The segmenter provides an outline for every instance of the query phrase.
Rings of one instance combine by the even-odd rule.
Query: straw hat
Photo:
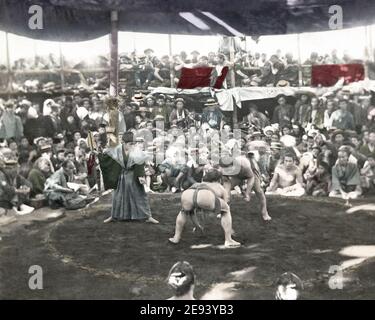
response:
[[[135,102],[140,102],[144,100],[144,97],[142,93],[136,93],[132,98],[131,100]]]
[[[213,106],[218,105],[218,103],[215,99],[211,98],[209,98],[204,105],[207,106]]]

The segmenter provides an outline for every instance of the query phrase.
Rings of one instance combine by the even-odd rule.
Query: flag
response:
[[[311,82],[312,86],[318,86],[320,85],[324,87],[333,86],[337,83],[340,78],[344,78],[346,84],[353,82],[359,81],[364,79],[365,72],[363,64],[339,64],[337,65],[312,65]]]
[[[220,75],[215,67],[205,67],[187,68],[183,67],[181,70],[181,74],[179,82],[177,88],[182,89],[193,89],[199,87],[212,87],[217,89],[221,88],[228,72],[228,67],[226,66],[222,68]]]

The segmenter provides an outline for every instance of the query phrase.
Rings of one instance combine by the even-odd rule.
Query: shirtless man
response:
[[[305,195],[305,190],[303,186],[302,172],[295,164],[293,155],[287,154],[284,157],[284,158],[282,163],[276,167],[273,177],[269,186],[266,191],[266,194],[273,194],[285,196],[290,196],[299,197]]]
[[[169,242],[176,244],[180,241],[183,229],[187,221],[187,215],[189,215],[197,227],[203,230],[198,221],[196,216],[195,209],[200,209],[204,211],[215,212],[218,208],[218,202],[219,202],[221,217],[221,224],[224,231],[225,239],[224,247],[237,247],[241,245],[240,243],[232,239],[232,219],[230,209],[228,204],[229,198],[228,194],[224,188],[219,182],[221,175],[217,170],[210,171],[212,172],[207,173],[203,183],[194,185],[190,188],[184,191],[181,195],[181,201],[182,209],[177,216],[176,221],[175,234],[173,238],[169,238]],[[195,192],[196,194],[196,205],[194,202]]]
[[[247,180],[247,185],[245,197],[245,201],[250,201],[250,195],[253,188],[255,193],[257,197],[260,202],[262,218],[266,221],[272,220],[268,213],[266,202],[266,198],[263,190],[261,187],[260,173],[254,160],[245,156],[237,156],[234,160],[232,165],[228,168],[223,167],[222,170],[224,176],[223,183],[225,189],[230,196],[231,190],[237,186],[241,186],[244,180]],[[254,169],[258,171],[259,174],[254,173]]]

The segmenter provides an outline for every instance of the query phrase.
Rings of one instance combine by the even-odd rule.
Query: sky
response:
[[[270,36],[261,36],[257,44],[249,36],[242,46],[253,52],[266,53],[271,56],[279,48],[283,53],[290,52],[298,59],[299,50],[301,57],[301,61],[305,61],[313,50],[322,54],[329,53],[336,48],[340,57],[345,51],[354,58],[364,58],[365,47],[375,45],[375,29],[373,24],[372,26],[340,30],[311,33],[303,33],[299,35],[300,43],[300,50],[298,48],[298,34]],[[64,56],[69,60],[75,61],[84,60],[88,61],[93,60],[95,56],[109,54],[109,35],[91,41],[61,43],[57,42],[36,40],[9,34],[9,41],[11,61],[21,58],[30,58],[36,55],[47,55],[53,52],[58,58],[60,46]],[[157,56],[169,53],[169,46],[168,35],[159,34],[119,32],[119,52],[130,52],[135,49],[140,52],[147,48],[153,48]],[[182,51],[189,53],[193,50],[197,50],[202,54],[206,54],[210,51],[217,51],[220,38],[219,36],[199,36],[171,35],[172,53],[178,53]],[[6,63],[5,33],[0,30],[0,63]]]

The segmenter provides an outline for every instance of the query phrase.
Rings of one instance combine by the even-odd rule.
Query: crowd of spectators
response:
[[[283,54],[280,49],[274,54],[270,54],[238,50],[235,55],[234,61],[230,62],[229,54],[222,50],[204,55],[195,50],[188,54],[184,52],[170,56],[155,56],[153,49],[146,49],[142,54],[134,53],[120,53],[119,58],[120,79],[124,81],[127,87],[131,86],[138,89],[152,87],[168,87],[177,85],[181,72],[182,67],[214,67],[218,69],[219,75],[223,66],[227,66],[235,72],[235,85],[227,81],[228,87],[239,86],[289,86],[310,85],[311,65],[323,64],[362,63],[364,61],[352,59],[346,52],[340,58],[335,49],[330,54],[320,55],[316,52],[312,52],[308,60],[298,62],[291,52]],[[64,68],[77,70],[82,72],[86,79],[88,86],[94,89],[107,89],[109,84],[109,58],[100,55],[92,65],[84,61],[74,64],[64,59]],[[61,61],[51,54],[47,57],[37,56],[33,59],[18,59],[12,66],[12,71],[24,71],[58,70]],[[14,83],[13,87],[17,89],[26,87],[26,90],[33,88],[32,81],[47,82],[38,85],[41,89],[47,84],[47,88],[54,88],[60,81],[59,73],[56,71],[56,77],[48,77],[36,74],[29,75],[26,85],[20,83],[24,78],[13,79]],[[82,85],[76,76],[71,82],[77,86]],[[1,66],[0,70],[6,70],[5,66]],[[301,80],[298,73],[301,72]]]
[[[223,154],[230,155],[236,150],[256,160],[262,179],[262,185],[266,193],[287,196],[338,196],[344,198],[358,198],[374,191],[375,181],[375,107],[370,93],[361,95],[340,90],[321,97],[303,91],[294,97],[279,96],[275,98],[273,112],[269,114],[253,103],[239,125],[239,129],[233,129],[232,119],[224,114],[215,99],[209,97],[203,108],[192,105],[187,106],[186,97],[159,94],[145,96],[141,92],[119,100],[119,135],[133,130],[137,146],[150,153],[150,159],[146,167],[147,192],[178,192],[201,180],[204,172],[211,166],[222,166]],[[107,145],[110,116],[106,108],[106,96],[95,94],[84,96],[77,93],[45,100],[41,106],[23,98],[0,100],[0,209],[5,210],[15,209],[19,214],[32,212],[33,208],[41,206],[76,208],[82,207],[104,188],[97,158],[91,148],[101,152]]]

